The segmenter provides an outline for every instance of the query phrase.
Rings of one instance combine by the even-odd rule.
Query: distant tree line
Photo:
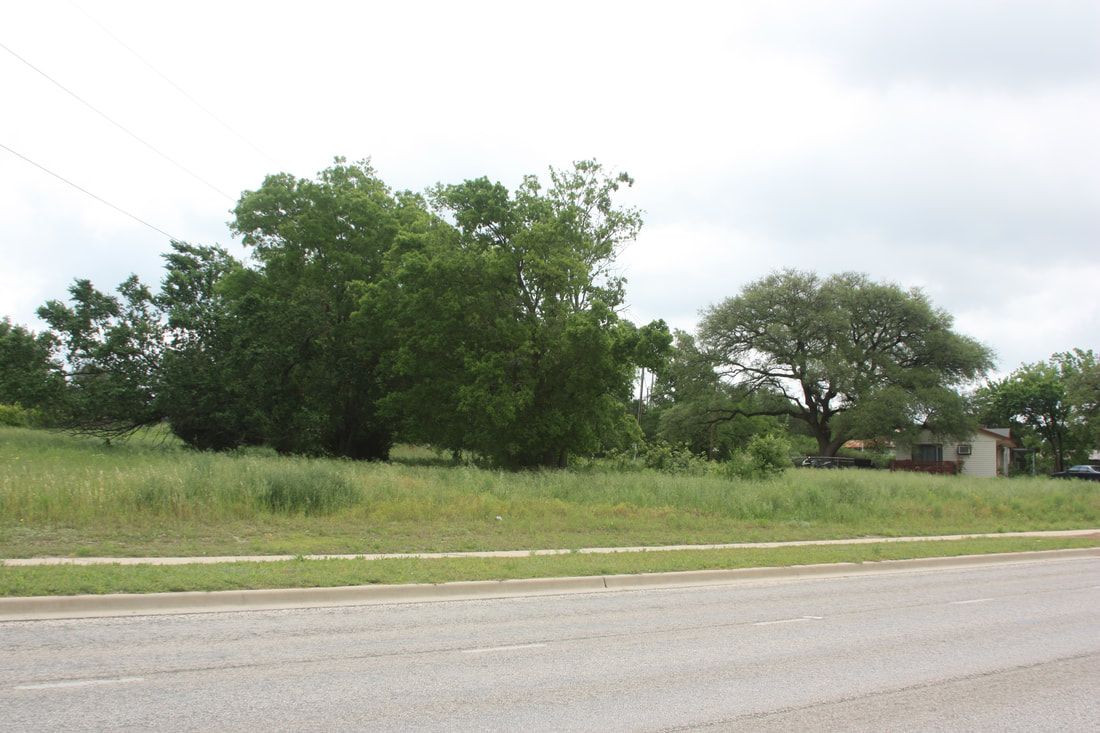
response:
[[[1097,402],[1100,380],[1092,351],[1066,352],[966,394],[993,364],[990,349],[954,331],[950,315],[932,305],[924,294],[848,272],[828,277],[792,270],[773,273],[705,311],[698,333],[670,332],[662,320],[638,327],[622,317],[625,281],[615,273],[616,255],[640,232],[641,213],[615,200],[631,179],[587,160],[550,173],[548,182],[528,175],[514,192],[485,178],[434,187],[423,194],[390,191],[367,162],[337,161],[313,180],[275,174],[239,198],[230,226],[252,253],[245,263],[216,246],[172,242],[157,291],[131,276],[111,294],[77,279],[65,301],[51,299],[38,312],[50,329],[43,334],[0,320],[0,402],[36,408],[55,426],[110,438],[165,421],[186,444],[209,451],[264,444],[282,452],[384,460],[396,440],[430,444],[458,455],[468,450],[502,467],[566,466],[571,456],[636,451],[648,441],[719,461],[731,457],[757,435],[801,436],[819,455],[834,456],[848,439],[886,436],[904,442],[924,427],[942,435],[966,436],[979,424],[1012,425],[1050,453],[1056,465],[1100,442]]]

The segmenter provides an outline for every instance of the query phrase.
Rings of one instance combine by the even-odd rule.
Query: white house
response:
[[[935,472],[956,473],[969,476],[992,477],[1007,475],[1009,467],[1012,463],[1012,449],[1019,447],[1011,437],[1009,428],[979,428],[977,432],[964,441],[955,441],[936,436],[927,431],[922,431],[915,442],[908,446],[899,445],[896,450],[895,467],[902,470],[928,470],[937,467],[945,470]]]

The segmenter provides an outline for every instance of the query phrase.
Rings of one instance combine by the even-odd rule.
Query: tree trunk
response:
[[[837,437],[830,441],[827,447],[827,452],[823,455],[830,457],[835,456],[846,441],[842,435],[841,437]]]
[[[816,440],[818,444],[819,456],[828,457],[834,457],[842,446],[846,442],[844,436],[833,437],[827,427],[813,426]]]

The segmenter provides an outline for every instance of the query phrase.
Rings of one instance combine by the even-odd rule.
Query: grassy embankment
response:
[[[794,470],[769,481],[738,481],[719,476],[672,476],[649,471],[526,472],[520,474],[447,466],[429,452],[404,450],[391,465],[293,458],[262,454],[226,455],[195,453],[150,437],[117,446],[40,431],[0,428],[0,558],[45,555],[181,555],[339,553],[551,548],[938,534],[1092,527],[1100,524],[1100,486],[1092,483],[1038,479],[988,480],[855,470],[831,471]]]
[[[281,457],[261,452],[224,455],[194,453],[152,434],[121,446],[29,429],[0,428],[0,557],[346,553],[587,547],[964,533],[1093,527],[1100,524],[1100,485],[1044,479],[987,480],[877,472],[793,470],[769,481],[738,481],[719,476],[671,476],[650,471],[616,472],[590,468],[584,471],[507,473],[450,465],[427,450],[404,449],[387,465]],[[223,568],[2,568],[0,594],[24,594],[52,577],[75,592],[131,587],[122,578],[156,577],[143,589],[291,586],[359,582],[397,582],[647,571],[768,564],[864,560],[876,552],[880,558],[959,554],[964,546],[930,542],[927,550],[915,545],[790,551],[791,555],[736,551],[717,553],[650,553],[633,557],[583,556],[455,563],[392,561],[351,564],[284,563]],[[1001,539],[966,550],[987,552],[1055,546],[1033,541]],[[1065,541],[1056,546],[1082,546],[1089,541]]]

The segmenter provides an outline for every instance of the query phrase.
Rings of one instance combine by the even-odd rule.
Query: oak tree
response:
[[[749,391],[766,391],[783,396],[780,406],[716,411],[716,420],[743,414],[785,416],[804,422],[817,442],[820,455],[833,456],[845,441],[855,437],[895,436],[904,440],[922,426],[942,435],[966,435],[975,425],[957,388],[981,376],[991,365],[991,351],[980,343],[952,330],[952,316],[932,305],[921,291],[873,281],[863,274],[845,273],[824,278],[812,273],[786,269],[747,285],[740,294],[706,310],[700,331],[701,341],[727,380]]]

